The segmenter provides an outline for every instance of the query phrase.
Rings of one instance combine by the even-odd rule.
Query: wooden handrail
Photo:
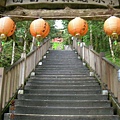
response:
[[[43,44],[33,51],[31,52],[27,55],[25,54],[27,53],[22,53],[22,58],[21,58],[8,69],[7,70],[3,68],[0,68],[0,117],[2,113],[2,112],[10,100],[18,90],[22,86],[24,86],[25,80],[29,75],[35,68],[35,67],[42,58],[43,56],[49,48],[50,46],[50,39],[49,39],[47,40],[43,43]]]
[[[120,103],[120,81],[118,81],[118,71],[120,68],[109,61],[103,56],[101,58],[101,55],[97,53],[93,50],[88,48],[89,47],[83,46],[82,47],[77,44],[77,40],[73,40],[73,49],[74,47],[77,51],[79,56],[80,55],[83,59],[84,56],[84,60],[95,73],[99,78],[102,85],[101,85],[103,89],[106,89],[106,88],[115,96],[113,97],[117,98],[118,103]],[[105,85],[107,87],[105,88],[104,87]]]

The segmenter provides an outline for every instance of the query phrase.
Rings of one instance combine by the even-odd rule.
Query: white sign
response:
[[[108,5],[115,6],[119,6],[119,4],[118,0],[7,0],[6,5],[6,6],[19,5],[32,4],[45,3],[58,4],[56,3],[61,4],[61,3],[64,4],[62,3],[66,4],[70,3],[71,4],[85,4],[98,5],[107,6]]]

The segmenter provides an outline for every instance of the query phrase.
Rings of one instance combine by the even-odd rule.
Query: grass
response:
[[[120,58],[116,58],[115,56],[115,61],[112,57],[111,54],[107,53],[106,53],[105,57],[111,62],[119,67],[120,67]]]

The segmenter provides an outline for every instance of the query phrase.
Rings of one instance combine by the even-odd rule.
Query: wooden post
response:
[[[1,117],[2,105],[3,93],[4,80],[3,77],[4,79],[4,68],[0,68],[0,117]],[[0,118],[0,119],[1,119],[2,118]]]
[[[82,58],[84,64],[85,61],[85,44],[86,43],[82,42],[82,49],[83,47],[82,52]]]
[[[24,58],[25,60],[23,64],[23,66],[21,70],[22,75],[21,73],[22,76],[21,77],[21,85],[24,86],[25,75],[26,71],[26,53],[21,53],[21,58]]]
[[[118,78],[118,84],[117,89],[118,87],[118,93],[117,98],[118,96],[118,101],[120,104],[120,78]],[[119,74],[120,76],[120,68],[118,71],[118,77],[120,77]]]
[[[101,83],[101,87],[104,89],[102,76],[102,57],[105,57],[105,53],[103,52],[102,51],[99,55],[100,59],[100,64],[101,62],[100,67],[100,75]]]
[[[88,52],[89,58],[88,56],[89,60],[88,62],[89,64],[91,68],[91,54],[90,53],[93,48],[90,44],[89,49],[89,54]]]

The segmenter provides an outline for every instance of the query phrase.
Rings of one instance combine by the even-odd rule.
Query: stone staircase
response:
[[[9,110],[9,113],[5,113],[4,118],[4,120],[118,120],[120,119],[118,115],[114,115],[114,112],[110,102],[108,99],[108,95],[102,95],[102,91],[100,86],[97,80],[93,77],[89,75],[89,70],[83,64],[81,60],[77,58],[77,54],[74,53],[74,51],[69,51],[49,50],[50,53],[46,55],[47,57],[42,60],[42,65],[37,65],[35,71],[35,76],[31,76],[28,80],[25,86],[24,90],[24,94],[19,94],[17,100],[16,98]]]

